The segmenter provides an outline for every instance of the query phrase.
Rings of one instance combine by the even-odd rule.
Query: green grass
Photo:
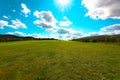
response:
[[[120,46],[115,44],[95,43],[86,43],[67,41],[20,41],[16,42],[6,42],[0,43],[0,80],[120,80]]]

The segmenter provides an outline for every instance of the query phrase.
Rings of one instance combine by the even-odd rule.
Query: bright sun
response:
[[[58,2],[61,6],[65,6],[68,5],[69,1],[70,0],[58,0]]]
[[[71,5],[72,4],[72,0],[53,0],[55,1],[55,5],[63,12],[64,12],[64,10],[68,9]]]

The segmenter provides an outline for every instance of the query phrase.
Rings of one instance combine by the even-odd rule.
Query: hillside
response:
[[[100,36],[94,36],[86,37],[75,39],[72,40],[74,41],[87,42],[120,42],[120,35],[102,35]]]
[[[72,39],[72,41],[76,41],[85,42],[120,42],[120,35],[103,35],[99,36],[93,36],[80,38],[76,39]],[[26,37],[19,36],[11,35],[4,35],[0,34],[0,42],[4,42],[15,41],[19,41],[32,40],[56,40],[58,39],[50,38],[36,38],[28,36]]]
[[[26,37],[19,36],[11,35],[1,35],[0,33],[0,42],[5,42],[14,41],[18,41],[31,40],[56,40],[52,38],[36,38],[28,36]]]

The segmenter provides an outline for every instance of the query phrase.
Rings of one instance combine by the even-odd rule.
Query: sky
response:
[[[62,39],[66,40],[67,39],[79,38],[89,36],[105,35],[109,35],[120,34],[120,9],[119,4],[120,6],[120,0],[0,0],[0,34],[7,34],[21,36],[31,36],[37,38],[51,38]]]

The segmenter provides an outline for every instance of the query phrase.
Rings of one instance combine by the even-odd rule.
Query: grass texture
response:
[[[8,42],[1,42],[0,45],[0,80],[120,80],[120,46],[115,44],[101,43],[88,43],[69,41],[46,41],[42,40],[44,41],[28,41]]]

